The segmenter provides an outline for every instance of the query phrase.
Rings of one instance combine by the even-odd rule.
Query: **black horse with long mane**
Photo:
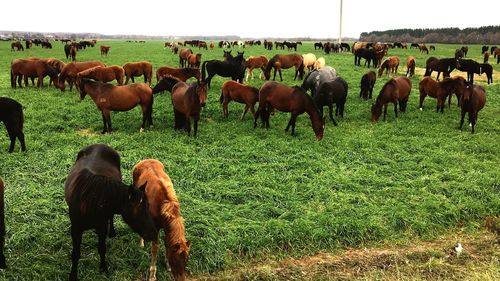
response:
[[[450,73],[456,68],[458,67],[458,59],[454,58],[449,58],[439,59],[435,57],[431,57],[427,59],[426,64],[426,70],[424,76],[431,76],[431,75],[433,71],[437,71],[438,72],[437,79],[438,80],[441,73],[442,71],[443,75],[443,78],[450,77]]]
[[[240,53],[238,51],[238,55],[233,58],[228,56],[226,61],[214,60],[204,61],[202,65],[202,81],[206,83],[210,88],[210,83],[213,76],[218,75],[224,77],[231,77],[232,80],[237,81],[241,83],[243,81],[246,67],[245,66],[245,61],[243,55],[244,52]],[[208,71],[208,77],[205,75]]]
[[[473,84],[474,80],[474,74],[477,74],[482,75],[480,74],[486,73],[487,77],[487,82],[488,84],[493,83],[493,69],[491,65],[489,64],[481,64],[471,59],[461,59],[458,61],[458,65],[457,69],[464,72],[467,72],[467,81]]]

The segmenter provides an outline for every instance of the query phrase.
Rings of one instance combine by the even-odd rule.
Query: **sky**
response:
[[[0,30],[47,32],[84,32],[99,33],[108,35],[125,34],[189,36],[204,35],[235,35],[254,38],[287,37],[338,38],[339,32],[340,0],[290,0],[286,1],[264,0],[231,1],[223,0],[162,0],[119,0],[79,0],[75,1],[47,0],[23,0],[22,3],[15,1],[2,1],[2,15],[0,19]],[[500,25],[500,1],[491,0],[474,2],[459,1],[439,0],[380,0],[376,1],[352,0],[343,0],[343,11],[342,36],[358,38],[361,32],[405,28],[476,27],[490,25]]]

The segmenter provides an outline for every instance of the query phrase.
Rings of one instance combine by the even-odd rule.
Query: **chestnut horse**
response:
[[[25,140],[23,130],[24,118],[23,109],[22,105],[18,102],[10,98],[6,97],[0,97],[0,122],[4,123],[8,133],[10,140],[9,154],[10,152],[11,154],[14,150],[16,138],[20,141],[22,151],[26,151]]]
[[[360,95],[364,100],[371,99],[375,82],[376,82],[376,74],[374,71],[370,71],[368,72],[362,76],[360,84]]]
[[[163,229],[166,252],[165,256],[174,278],[174,280],[186,280],[186,265],[188,261],[191,242],[186,240],[185,235],[184,221],[180,212],[180,204],[177,198],[171,179],[165,172],[163,164],[160,161],[152,159],[143,160],[136,164],[133,170],[133,185],[137,187],[145,185],[145,190],[149,205],[149,211],[155,225],[158,230]],[[157,259],[160,248],[160,244],[158,234],[152,242],[151,253],[151,263],[149,271],[149,281],[156,280],[157,265]],[[144,246],[144,242],[141,237],[141,246]]]
[[[387,112],[387,106],[389,102],[394,103],[395,116],[398,117],[398,111],[397,106],[399,102],[400,112],[405,112],[407,103],[411,90],[411,81],[406,77],[397,77],[391,79],[385,83],[371,109],[371,119],[373,123],[377,123],[382,111],[382,107],[384,107],[384,115],[383,120],[385,121],[386,116]]]
[[[5,189],[3,181],[1,177],[0,178],[0,267],[1,269],[5,269],[7,268],[5,255],[4,256],[5,236],[5,224],[4,203],[4,191]]]
[[[28,78],[32,78],[32,82],[34,78],[38,78],[37,86],[42,88],[43,84],[43,80],[45,76],[50,76],[51,80],[57,83],[58,79],[58,73],[56,69],[49,64],[46,60],[42,60],[37,58],[31,58],[29,59],[14,59],[11,63],[11,72],[10,70],[11,86],[12,88],[16,88],[16,79],[18,87],[22,87],[22,79],[24,76],[25,86],[28,86]]]
[[[146,83],[139,83],[122,86],[116,86],[109,84],[84,78],[79,82],[80,96],[80,100],[83,100],[87,94],[91,97],[101,112],[103,120],[103,134],[107,132],[112,133],[111,118],[111,111],[128,111],[140,104],[143,115],[143,119],[140,131],[141,133],[148,122],[151,127],[153,124],[152,118],[153,100],[152,90]]]
[[[152,88],[152,91],[153,95],[162,92],[166,90],[172,93],[173,86],[179,82],[185,82],[178,78],[167,74]]]
[[[192,50],[188,48],[181,48],[179,52],[179,67],[185,67],[188,59],[189,55],[193,54]]]
[[[65,81],[67,80],[70,87],[71,92],[73,85],[76,80],[78,73],[85,70],[96,66],[100,66],[104,67],[105,66],[102,62],[98,61],[89,61],[87,62],[72,62],[65,65],[61,71],[58,82],[54,85],[62,91],[65,91]]]
[[[430,77],[424,77],[419,84],[420,99],[419,106],[420,110],[423,110],[423,103],[426,96],[429,96],[437,99],[437,103],[436,112],[444,113],[445,102],[447,97],[455,93],[459,95],[463,92],[465,86],[464,81],[460,79],[446,78],[439,82],[434,80]]]
[[[71,58],[71,61],[74,62],[76,61],[77,49],[77,47],[73,45],[71,45],[69,49],[69,54]]]
[[[221,91],[220,102],[223,106],[223,113],[225,118],[227,118],[229,114],[228,107],[228,103],[233,100],[234,101],[245,104],[244,110],[241,116],[242,121],[249,108],[255,120],[255,105],[258,100],[259,93],[259,89],[248,85],[244,85],[239,83],[235,81],[230,80],[225,82],[222,87]]]
[[[24,48],[21,42],[15,41],[17,42],[12,42],[11,45],[11,51],[15,51],[14,50],[16,47],[17,51],[24,51]]]
[[[270,59],[264,71],[265,80],[269,80],[271,75],[271,69],[274,68],[274,72],[273,81],[276,77],[276,73],[278,70],[280,77],[281,81],[283,81],[281,69],[287,69],[295,66],[295,74],[294,79],[295,81],[298,75],[301,80],[303,79],[304,71],[303,57],[298,54],[289,54],[285,55],[277,54]]]
[[[195,82],[187,85],[185,82],[178,82],[173,88],[171,98],[174,111],[175,125],[175,129],[185,129],[190,137],[191,127],[191,118],[194,118],[194,136],[197,135],[198,124],[202,107],[204,107],[206,103],[208,90],[206,82]]]
[[[391,56],[393,57],[388,57],[381,65],[378,72],[378,77],[380,78],[385,70],[388,77],[389,77],[389,69],[392,74],[397,74],[397,71],[400,61],[399,57],[395,56]]]
[[[247,72],[246,79],[244,80],[248,81],[248,78],[250,75],[253,81],[253,70],[257,68],[261,68],[261,72],[259,76],[259,80],[264,72],[266,64],[267,66],[268,61],[267,57],[263,55],[259,56],[250,56],[245,62],[245,66],[248,70]]]
[[[201,58],[202,54],[191,54],[187,57],[187,61],[188,67],[198,68],[199,70],[201,62]]]
[[[106,45],[102,45],[101,44],[100,49],[101,56],[105,56],[103,55],[107,56],[109,51],[111,47]]]
[[[157,69],[156,74],[156,78],[158,83],[164,76],[170,75],[176,77],[182,81],[185,82],[190,78],[195,76],[196,80],[200,81],[201,77],[201,73],[199,68],[173,68],[165,66]]]
[[[406,76],[409,77],[413,77],[415,73],[416,61],[414,57],[412,56],[408,56],[407,61],[407,71]]]
[[[469,123],[471,124],[472,130],[471,132],[474,133],[475,129],[475,126],[477,119],[478,112],[483,108],[486,102],[486,95],[485,90],[482,86],[476,85],[471,84],[473,83],[466,82],[465,90],[462,95],[460,100],[461,108],[461,114],[460,129],[462,130],[465,114],[468,113]]]
[[[149,211],[148,200],[145,193],[145,186],[137,187],[125,185],[122,180],[120,157],[115,150],[105,144],[95,144],[86,147],[78,152],[77,159],[65,181],[64,196],[69,209],[69,216],[71,224],[71,234],[73,246],[71,257],[72,263],[69,280],[78,280],[78,263],[80,256],[82,237],[84,230],[94,229],[98,236],[98,250],[100,258],[100,271],[105,272],[108,268],[106,257],[106,238],[108,234],[108,224],[110,237],[116,236],[113,224],[113,218],[114,214],[120,214],[126,223],[137,233],[150,242],[158,235]]]
[[[130,78],[133,84],[134,82],[135,84],[134,78],[143,75],[144,77],[144,83],[149,83],[147,84],[151,85],[152,75],[152,71],[153,69],[152,64],[147,61],[144,61],[140,62],[132,62],[126,63],[123,67],[125,74],[126,79],[125,80],[125,85],[127,85]]]
[[[80,79],[85,78],[93,79],[94,80],[104,82],[108,82],[112,81],[116,79],[118,85],[123,85],[123,83],[125,72],[121,66],[114,65],[108,67],[98,66],[87,69],[82,71],[77,74],[77,84]]]
[[[297,86],[292,87],[273,81],[265,83],[259,90],[259,106],[255,115],[254,122],[254,129],[257,125],[257,120],[260,115],[264,127],[269,128],[269,118],[273,109],[291,113],[291,117],[285,130],[287,132],[291,126],[292,128],[292,135],[295,135],[295,125],[297,116],[306,112],[307,112],[310,117],[313,130],[318,141],[321,140],[324,134],[324,120],[321,118],[318,110],[314,104],[313,99],[301,88]]]

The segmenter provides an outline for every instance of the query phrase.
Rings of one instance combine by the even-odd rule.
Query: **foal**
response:
[[[471,83],[466,83],[466,88],[464,92],[461,97],[461,114],[460,129],[462,129],[464,121],[465,114],[468,113],[469,121],[471,125],[473,134],[475,130],[475,126],[477,119],[478,112],[483,108],[486,102],[486,98],[485,89],[481,86],[476,86]]]
[[[255,119],[255,105],[258,100],[259,89],[251,86],[241,84],[237,82],[231,80],[225,82],[222,87],[220,101],[223,105],[223,113],[225,118],[227,118],[229,113],[228,110],[228,103],[233,100],[239,103],[244,103],[245,107],[243,112],[241,116],[242,121],[249,108],[253,116]]]

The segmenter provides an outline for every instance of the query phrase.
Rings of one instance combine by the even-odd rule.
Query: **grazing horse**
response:
[[[166,90],[170,92],[171,93],[174,86],[179,82],[185,82],[176,77],[167,74],[163,76],[163,77],[152,90],[153,95],[162,92]]]
[[[73,45],[71,45],[69,49],[69,54],[71,58],[71,61],[74,62],[76,61],[77,49],[77,47]]]
[[[136,164],[133,170],[133,185],[137,187],[145,186],[145,192],[148,199],[149,207],[149,212],[155,225],[158,230],[163,229],[164,233],[164,241],[166,249],[165,257],[175,280],[183,281],[187,280],[185,267],[188,261],[191,242],[186,240],[185,235],[184,220],[180,212],[180,204],[177,198],[171,179],[165,172],[163,164],[160,161],[152,159],[145,159]],[[152,241],[151,254],[151,263],[149,273],[149,281],[156,280],[157,264],[158,253],[160,249],[158,234]],[[143,246],[143,241],[141,238],[141,246]]]
[[[5,189],[3,181],[1,177],[0,178],[0,269],[5,269],[7,268],[5,255],[4,256],[5,236],[5,223],[4,202],[4,191]]]
[[[79,82],[80,96],[80,100],[83,100],[87,94],[91,97],[102,114],[103,122],[103,134],[107,132],[112,133],[111,116],[111,111],[128,111],[140,104],[143,115],[143,119],[140,131],[141,133],[148,122],[151,127],[153,124],[152,120],[153,100],[152,90],[146,83],[139,83],[122,86],[117,86],[84,78]]]
[[[206,50],[208,50],[208,47],[206,42],[202,41],[200,41],[198,45],[199,49],[204,48]]]
[[[200,67],[202,54],[191,54],[187,57],[187,61],[188,67],[198,68]]]
[[[125,78],[126,76],[125,85],[129,84],[128,83],[129,79],[131,79],[132,83],[135,83],[134,78],[139,76],[144,75],[144,83],[149,83],[147,84],[151,85],[152,75],[152,71],[153,69],[152,64],[146,61],[141,61],[143,62],[132,62],[126,63],[123,67],[123,68],[125,72]]]
[[[395,116],[398,117],[398,111],[397,106],[399,102],[400,112],[405,112],[408,99],[411,92],[411,81],[406,77],[397,77],[391,79],[385,83],[380,92],[375,102],[372,106],[371,111],[371,119],[373,123],[377,123],[382,111],[382,107],[384,107],[384,113],[383,120],[385,121],[386,116],[387,112],[387,106],[389,102],[392,102],[394,105]]]
[[[322,68],[325,67],[326,63],[324,58],[322,57],[321,57],[317,59],[314,65],[314,69],[316,69],[317,70]]]
[[[414,57],[412,56],[408,56],[407,61],[407,71],[406,76],[409,77],[413,77],[415,74],[416,61]]]
[[[426,52],[424,53],[429,54],[429,51],[425,44],[419,44],[418,47],[421,53],[422,53]]]
[[[12,42],[11,45],[11,51],[16,51],[13,49],[17,49],[17,51],[24,51],[24,48],[21,42],[15,41],[17,42]]]
[[[316,94],[313,98],[315,104],[319,111],[321,118],[323,118],[323,107],[328,105],[329,111],[329,116],[336,127],[337,124],[333,117],[333,104],[336,104],[336,116],[340,115],[343,119],[344,108],[347,97],[348,91],[348,84],[342,77],[338,77],[334,80],[325,82],[320,85],[318,90]]]
[[[191,49],[187,48],[181,48],[179,52],[179,67],[184,67],[186,66],[189,55],[193,54],[193,52]]]
[[[376,74],[374,71],[370,71],[368,72],[362,76],[360,84],[360,97],[361,97],[365,100],[373,98],[372,97],[373,90],[376,80]]]
[[[28,78],[32,78],[32,82],[34,78],[38,78],[37,86],[42,88],[43,84],[43,80],[45,76],[50,76],[51,80],[57,83],[58,79],[58,70],[48,63],[48,60],[33,58],[31,59],[14,59],[11,63],[10,77],[11,79],[11,87],[16,89],[16,79],[18,87],[22,87],[22,79],[24,76],[25,86],[28,86]]]
[[[484,73],[486,73],[487,77],[487,83],[489,84],[493,82],[493,77],[492,79],[493,71],[492,66],[488,64],[480,64],[477,62],[473,60],[469,59],[461,59],[458,61],[458,65],[457,69],[464,72],[467,72],[467,81],[473,84],[474,80],[474,74],[478,74],[480,75]]]
[[[488,46],[482,46],[482,49],[481,54],[485,54],[483,53],[488,52],[489,48]]]
[[[211,60],[203,62],[202,67],[202,80],[210,87],[211,83],[211,79],[216,75],[224,77],[230,77],[234,81],[242,82],[244,78],[245,74],[245,61],[242,53],[238,53],[238,55],[232,59],[227,61]],[[208,73],[208,76],[205,74]]]
[[[295,68],[295,73],[294,80],[296,80],[298,74],[300,80],[303,80],[304,70],[303,57],[298,54],[289,54],[285,55],[277,54],[270,59],[264,71],[265,80],[269,80],[271,75],[271,69],[274,68],[274,72],[273,81],[276,77],[276,72],[278,71],[280,76],[280,80],[283,81],[281,69],[286,69],[290,68],[294,66]]]
[[[437,99],[436,112],[444,113],[445,102],[447,97],[452,95],[455,92],[458,96],[462,93],[465,86],[463,80],[450,78],[445,78],[440,82],[434,80],[430,77],[424,77],[419,84],[420,99],[419,106],[420,110],[423,110],[423,103],[426,96],[429,96]]]
[[[438,72],[437,79],[439,82],[439,77],[442,71],[443,73],[443,78],[450,77],[450,72],[454,70],[458,65],[458,60],[454,58],[449,58],[439,59],[435,57],[431,57],[427,59],[426,64],[426,70],[424,76],[431,76],[431,75],[433,71],[437,71]]]
[[[382,75],[384,70],[385,70],[388,77],[389,77],[389,72],[394,73],[392,74],[397,74],[397,70],[400,62],[400,58],[396,56],[392,56],[392,57],[387,58],[381,65],[378,72],[378,77],[381,77]]]
[[[317,43],[314,43],[314,48],[315,50],[319,49],[323,49],[324,48],[323,43],[319,42],[315,42]]]
[[[259,76],[259,80],[264,72],[266,64],[267,66],[268,61],[267,57],[263,55],[259,56],[250,56],[245,62],[245,67],[248,69],[247,74],[245,79],[247,82],[250,75],[253,81],[253,70],[257,68],[261,68],[261,72]]]
[[[481,86],[466,82],[465,90],[462,95],[460,100],[461,108],[461,113],[460,130],[462,130],[465,114],[468,113],[468,118],[472,128],[472,134],[475,130],[475,126],[477,119],[478,112],[483,108],[486,102],[486,96],[485,89]]]
[[[468,46],[465,46],[461,47],[461,49],[462,53],[463,52],[464,57],[467,57],[468,50]]]
[[[434,45],[430,45],[429,50],[434,50],[435,52],[435,46]]]
[[[355,65],[360,66],[362,66],[360,64],[361,58],[364,58],[368,64],[369,68],[372,61],[373,62],[373,66],[376,67],[378,63],[377,62],[377,54],[374,48],[359,48],[354,51],[355,59]]]
[[[311,53],[307,53],[302,55],[303,59],[304,68],[306,68],[310,71],[312,71],[316,62],[316,57],[315,55]]]
[[[76,80],[78,73],[85,70],[96,66],[100,66],[104,67],[105,66],[102,62],[98,61],[90,61],[86,62],[72,62],[67,64],[63,67],[59,76],[59,82],[54,85],[62,91],[65,91],[65,81],[67,80],[70,87],[71,92],[73,85]]]
[[[87,78],[106,83],[112,81],[116,79],[118,85],[123,85],[124,75],[125,77],[125,70],[120,66],[114,65],[108,67],[98,66],[87,69],[82,71],[77,74],[77,81],[76,79],[77,85],[81,78]]]
[[[200,69],[198,68],[173,68],[165,66],[166,67],[161,67],[157,69],[156,74],[156,78],[158,83],[164,77],[168,75],[173,76],[184,82],[186,82],[189,78],[194,77],[195,77],[197,81],[200,81],[201,77]]]
[[[317,70],[316,70],[309,72],[307,76],[305,78],[301,86],[301,88],[305,91],[311,90],[311,96],[314,97],[321,84],[335,79],[337,75],[336,76],[336,72],[335,68],[328,66],[327,66]]]
[[[280,111],[291,113],[291,117],[285,130],[287,132],[291,126],[292,128],[292,135],[295,135],[295,127],[297,116],[306,112],[307,112],[310,117],[313,130],[318,141],[324,137],[324,120],[321,118],[318,110],[314,104],[313,99],[301,88],[296,86],[292,87],[273,81],[268,81],[259,89],[259,106],[254,119],[254,129],[257,125],[257,120],[260,115],[264,127],[269,128],[269,118],[272,110],[276,109]]]
[[[109,51],[111,47],[106,45],[102,45],[101,44],[100,49],[101,56],[105,55],[106,56],[107,56]]]
[[[206,82],[194,82],[190,84],[183,82],[179,82],[173,86],[171,98],[174,111],[175,125],[174,129],[185,129],[190,137],[191,127],[191,118],[194,118],[194,136],[196,137],[201,110],[206,104],[208,90]]]
[[[26,151],[25,139],[23,131],[24,117],[22,106],[19,102],[7,97],[0,97],[0,120],[4,123],[8,133],[10,140],[9,154],[14,151],[16,137],[19,141],[21,146],[21,151]]]
[[[71,256],[72,262],[69,280],[77,280],[79,258],[83,232],[89,229],[94,229],[98,236],[98,250],[100,257],[100,271],[105,272],[109,268],[105,258],[106,250],[106,236],[108,236],[108,224],[110,237],[116,235],[113,224],[113,214],[120,214],[126,223],[137,233],[150,242],[157,237],[157,232],[150,214],[148,202],[145,192],[145,184],[136,189],[133,185],[127,186],[122,181],[120,158],[119,154],[110,147],[103,144],[95,144],[86,147],[79,151],[77,159],[66,180],[64,193],[66,202],[69,208],[69,214],[71,225],[71,232],[73,247]]]
[[[484,56],[483,61],[484,64],[488,63],[488,62],[490,55],[488,52],[484,52],[483,55]]]
[[[234,81],[226,81],[223,85],[221,91],[220,102],[223,106],[223,114],[226,119],[229,114],[228,107],[228,103],[233,100],[234,101],[245,104],[244,110],[241,116],[242,121],[249,108],[255,120],[255,105],[258,100],[259,93],[259,89],[248,85],[244,85]]]

